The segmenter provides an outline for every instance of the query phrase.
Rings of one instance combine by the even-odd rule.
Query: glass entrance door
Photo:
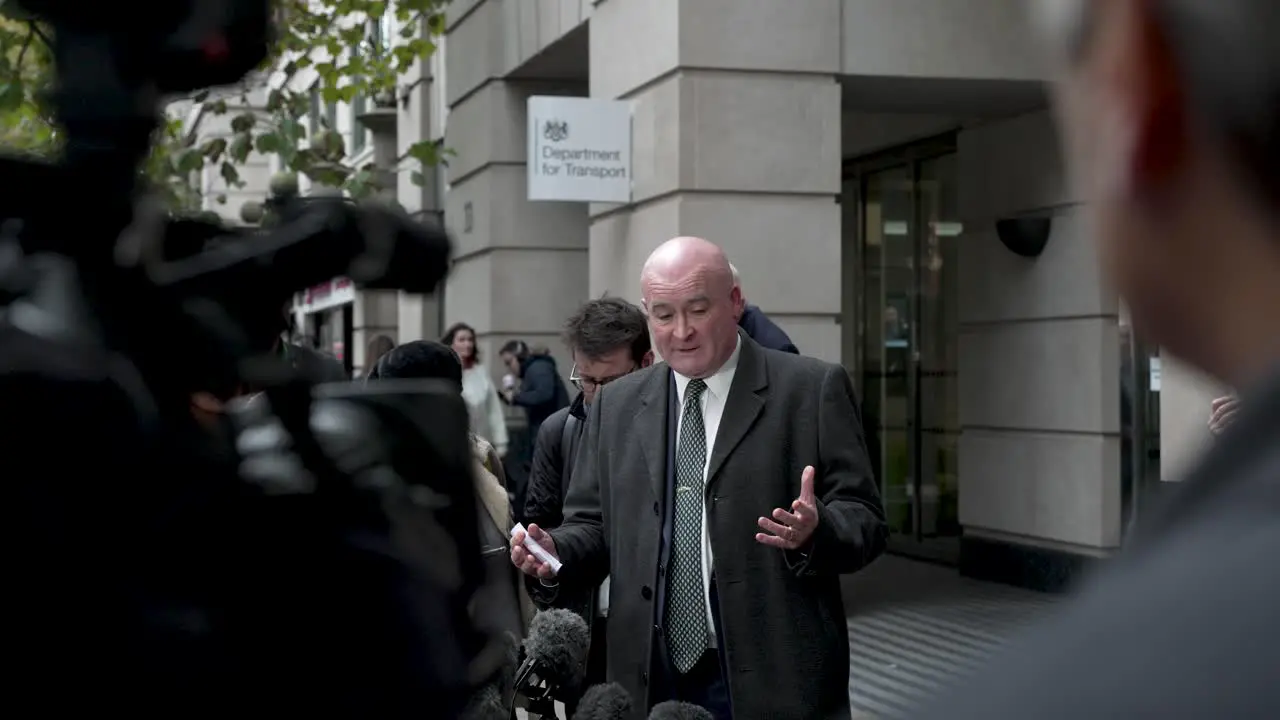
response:
[[[861,196],[860,353],[861,385],[872,462],[876,469],[893,537],[891,547],[899,552],[950,562],[957,561],[959,548],[957,442],[959,431],[956,370],[958,337],[956,264],[962,227],[957,220],[954,153],[890,163],[860,174]]]

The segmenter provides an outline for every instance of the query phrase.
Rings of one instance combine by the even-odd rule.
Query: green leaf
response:
[[[275,153],[279,151],[282,144],[281,139],[277,134],[270,133],[257,136],[255,144],[255,149],[260,153],[266,154],[269,153]]]
[[[214,162],[219,161],[227,148],[227,140],[224,138],[212,138],[201,145],[201,151],[205,157]]]
[[[14,111],[21,107],[25,99],[25,94],[23,86],[20,82],[6,82],[0,84],[0,111]]]
[[[176,171],[185,176],[198,171],[204,167],[205,157],[199,150],[193,149],[189,149],[177,156],[175,166]]]
[[[421,187],[426,184],[426,179],[423,172],[415,170],[411,172],[410,177],[412,183],[416,186]]]
[[[312,166],[307,173],[312,180],[321,184],[333,187],[342,187],[351,170],[339,164],[324,162]]]
[[[246,132],[244,133],[237,133],[233,138],[228,148],[227,154],[230,160],[239,163],[244,163],[252,149],[253,145],[252,136]]]
[[[433,35],[444,35],[446,28],[446,15],[443,13],[434,13],[427,18],[427,31]]]
[[[315,69],[319,78],[324,84],[329,85],[335,84],[338,76],[335,64],[331,62],[316,63]]]
[[[231,120],[231,127],[234,133],[245,133],[250,131],[254,126],[257,121],[257,117],[251,112],[246,112],[238,115]]]
[[[226,113],[228,109],[225,99],[220,99],[208,104],[206,109],[210,112],[220,115]]]
[[[238,187],[242,185],[239,173],[234,164],[229,161],[224,161],[221,165],[220,170],[220,174],[228,187]]]

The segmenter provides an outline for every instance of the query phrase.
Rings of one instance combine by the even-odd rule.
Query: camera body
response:
[[[45,202],[0,202],[0,395],[11,420],[0,440],[5,462],[5,562],[13,590],[5,631],[10,651],[24,659],[10,686],[47,711],[124,710],[143,717],[225,714],[254,710],[338,717],[454,717],[492,668],[480,666],[493,642],[465,614],[482,574],[465,406],[455,389],[401,384],[317,386],[258,342],[294,290],[342,274],[370,287],[430,292],[442,281],[449,265],[448,235],[389,208],[363,208],[340,202],[296,202],[273,228],[252,234],[182,224],[137,203],[136,168],[157,125],[161,96],[235,82],[264,62],[272,36],[269,0],[181,0],[137,14],[97,0],[19,0],[20,9],[51,25],[59,79],[53,101],[66,138],[65,156],[54,166],[0,158],[4,187],[75,198],[72,210]],[[261,391],[252,401],[234,403],[211,425],[192,411],[204,372]],[[164,244],[185,232],[202,246],[178,259],[164,257]],[[50,681],[71,691],[49,694]]]
[[[154,83],[159,94],[174,94],[237,82],[263,62],[273,39],[270,0],[176,0],[157,4],[145,13],[121,12],[118,6],[93,0],[17,0],[16,5],[29,15],[41,19],[66,32],[86,36],[115,37],[128,42],[121,47],[134,57],[133,63]]]

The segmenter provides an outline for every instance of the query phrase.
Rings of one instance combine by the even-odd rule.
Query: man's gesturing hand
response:
[[[514,565],[527,575],[543,579],[550,579],[555,577],[555,573],[549,564],[543,562],[525,549],[523,545],[526,533],[518,530],[512,537],[511,559]],[[535,524],[531,524],[528,528],[527,535],[554,556],[559,558],[553,538]]]
[[[773,510],[772,519],[764,517],[758,519],[758,526],[766,532],[756,534],[756,540],[763,544],[787,550],[798,550],[808,543],[819,522],[819,518],[814,490],[814,467],[806,466],[802,474],[800,496],[791,504],[791,512],[779,507]]]

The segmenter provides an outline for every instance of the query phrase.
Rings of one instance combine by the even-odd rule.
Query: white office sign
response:
[[[532,201],[556,201],[626,203],[631,201],[631,135],[631,106],[629,102],[572,97],[536,96],[528,98],[528,199]]]

